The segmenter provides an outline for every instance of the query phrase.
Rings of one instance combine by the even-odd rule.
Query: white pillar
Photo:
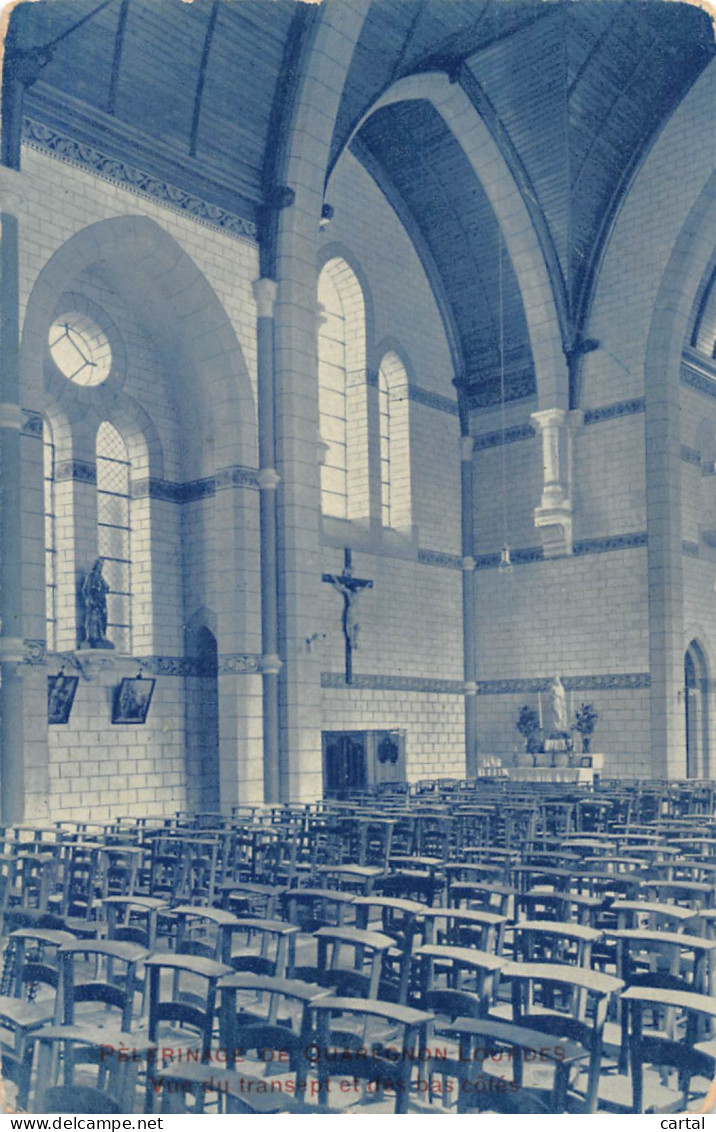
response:
[[[572,554],[573,486],[573,435],[583,422],[583,411],[554,408],[536,412],[531,415],[531,420],[542,437],[543,487],[540,504],[535,510],[535,525],[540,531],[545,559]]]

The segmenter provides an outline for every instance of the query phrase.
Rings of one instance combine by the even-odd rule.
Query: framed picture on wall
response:
[[[61,672],[56,676],[48,676],[47,705],[48,725],[58,725],[67,724],[69,720],[79,679],[77,676],[68,676]]]
[[[135,677],[137,678],[123,678],[120,684],[115,689],[112,712],[112,724],[145,724],[151,702],[155,684],[155,680],[151,678]]]

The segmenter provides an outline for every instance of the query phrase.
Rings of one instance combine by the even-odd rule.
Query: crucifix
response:
[[[339,575],[327,574],[322,574],[322,581],[331,585],[343,596],[342,628],[345,642],[345,678],[346,684],[351,684],[353,675],[352,668],[352,654],[354,649],[358,647],[357,642],[360,627],[355,618],[355,607],[359,596],[362,590],[373,587],[373,581],[354,577],[352,573],[352,551],[348,548],[344,548],[344,558],[343,573]]]

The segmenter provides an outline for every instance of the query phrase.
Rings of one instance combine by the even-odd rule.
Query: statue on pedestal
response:
[[[106,637],[107,623],[107,595],[109,591],[109,586],[102,576],[103,558],[98,557],[82,583],[81,593],[84,614],[83,625],[85,646],[90,648],[105,649],[114,649],[114,644]]]
[[[551,753],[553,766],[568,766],[572,747],[568,716],[566,692],[560,677],[556,675],[550,688],[550,712],[551,718],[548,718],[549,734],[545,744],[545,751]]]
[[[569,733],[566,693],[561,679],[557,674],[552,682],[551,693],[551,710],[552,716],[550,730],[550,737],[560,737]]]

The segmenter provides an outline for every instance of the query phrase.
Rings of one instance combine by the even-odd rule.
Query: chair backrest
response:
[[[524,1025],[556,1037],[563,1037],[579,1043],[589,1052],[589,1067],[585,1111],[593,1112],[596,1106],[601,1068],[603,1032],[610,1000],[621,991],[624,985],[622,980],[599,972],[579,967],[548,963],[515,963],[504,966],[503,975],[512,981],[512,999],[514,1020],[517,1025]],[[536,987],[541,987],[543,1002],[537,1005]],[[562,1005],[558,1005],[555,990],[562,1000]]]
[[[76,1021],[76,1006],[81,1003],[97,1003],[119,1011],[122,1032],[131,1031],[134,1009],[134,995],[137,987],[136,966],[149,955],[143,947],[132,942],[81,940],[62,947],[60,953],[62,968],[63,1016],[65,1025],[73,1025]],[[93,957],[97,965],[97,977],[79,983],[76,978],[76,960]],[[123,968],[123,974],[116,973],[117,964]],[[103,978],[99,977],[99,970],[103,970]]]
[[[212,1033],[218,980],[224,976],[233,973],[229,966],[206,958],[171,954],[157,954],[145,960],[149,974],[149,1039],[153,1042],[157,1041],[160,1024],[164,1022],[173,1022],[196,1032],[200,1038],[202,1055],[208,1055]],[[192,981],[191,1002],[182,997],[181,978]],[[195,991],[197,980],[203,980],[204,990],[200,997]],[[173,978],[162,981],[162,972],[172,972]]]
[[[711,996],[685,992],[681,989],[633,986],[627,989],[621,998],[629,1010],[629,1044],[633,1097],[633,1112],[643,1113],[648,1102],[644,1088],[644,1068],[648,1063],[661,1069],[668,1067],[677,1070],[679,1097],[675,1097],[674,1111],[686,1110],[690,1083],[693,1077],[704,1077],[708,1082],[713,1078],[716,1059],[712,1053],[695,1047],[699,1037],[700,1025],[706,1017],[712,1025],[716,1015],[716,1000]],[[651,1025],[645,1033],[642,1017],[646,1011],[651,1013],[665,1011],[672,1016],[676,1011],[684,1016],[685,1029],[677,1041],[673,1035],[678,1032],[672,1022],[668,1032],[657,1032]]]
[[[49,1113],[70,1114],[84,1113],[90,1115],[100,1115],[104,1114],[115,1115],[123,1112],[120,1103],[109,1095],[105,1090],[85,1085],[59,1085],[50,1087],[44,1091],[44,1103],[41,1111]]]

